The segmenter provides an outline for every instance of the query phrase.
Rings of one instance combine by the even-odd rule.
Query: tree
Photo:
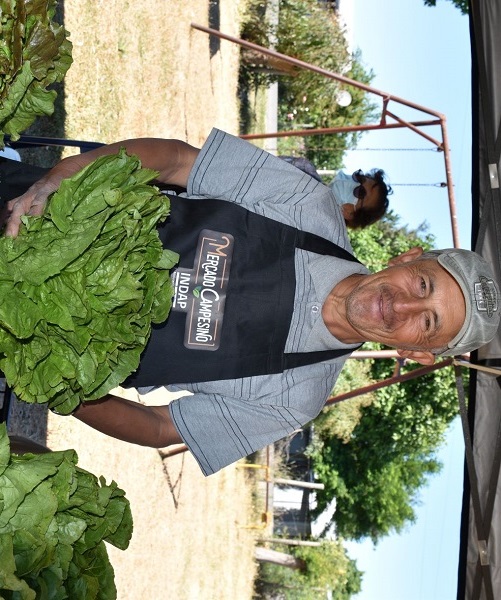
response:
[[[265,47],[273,47],[279,52],[368,84],[373,78],[372,72],[364,70],[359,54],[351,56],[348,51],[344,32],[334,11],[316,0],[279,0],[278,25],[270,25],[266,19],[266,3],[259,0],[252,0],[249,4],[242,32],[242,38]],[[365,92],[357,88],[350,88],[351,102],[349,106],[341,106],[337,101],[342,88],[339,82],[304,69],[299,69],[259,54],[243,50],[240,77],[240,89],[255,85],[265,85],[274,80],[279,81],[279,129],[286,130],[308,127],[322,128],[365,123],[374,118],[375,106],[370,103]],[[285,154],[294,152],[305,156],[320,168],[340,169],[344,151],[356,144],[359,134],[339,134],[334,136],[309,136],[302,138],[291,138],[286,142],[280,141],[280,153]]]
[[[374,393],[375,400],[368,406],[362,407],[360,420],[353,430],[348,442],[335,437],[324,438],[317,430],[321,440],[313,456],[315,472],[326,488],[317,493],[318,511],[322,511],[332,498],[336,498],[335,526],[338,534],[350,539],[369,537],[375,542],[392,531],[401,531],[406,524],[415,520],[414,507],[418,499],[418,491],[426,482],[428,476],[438,472],[441,466],[435,458],[435,451],[443,440],[447,426],[457,413],[457,404],[454,388],[454,377],[451,367],[447,368],[402,384],[381,389]],[[380,379],[379,375],[390,376],[394,366],[391,361],[374,360],[373,365],[374,379]]]
[[[399,531],[415,518],[414,507],[418,500],[418,493],[429,477],[441,469],[434,455],[443,438],[448,425],[457,413],[457,402],[452,368],[448,367],[398,385],[383,388],[373,393],[370,400],[358,404],[359,422],[352,422],[351,431],[337,427],[338,413],[345,411],[344,405],[327,407],[315,422],[317,441],[310,449],[315,471],[326,489],[317,493],[318,512],[322,511],[332,499],[336,498],[336,511],[333,518],[337,533],[350,540],[369,537],[375,542],[392,531]],[[399,226],[398,217],[390,212],[384,220],[366,229],[350,233],[355,254],[375,271],[383,268],[391,257],[419,244],[427,249],[434,243],[425,225],[414,231]],[[377,359],[367,362],[364,368],[368,382],[391,377],[395,366],[393,361]],[[419,367],[414,362],[403,367],[403,372]],[[378,349],[380,345],[372,344],[371,348]],[[356,365],[349,365],[352,370],[357,369]]]
[[[376,272],[388,266],[390,259],[416,246],[421,246],[426,250],[432,249],[435,241],[434,236],[428,232],[428,226],[426,222],[422,223],[417,229],[413,230],[401,225],[399,216],[390,209],[383,219],[370,227],[358,230],[349,229],[350,239],[354,252],[358,259],[372,271]]]
[[[469,0],[448,0],[450,1],[460,10],[462,14],[468,14],[469,10]],[[424,0],[424,4],[427,6],[436,6],[436,0]]]
[[[292,565],[302,565],[302,568],[286,568],[277,564],[261,563],[256,587],[260,598],[279,597],[289,600],[318,600],[326,598],[326,591],[330,590],[333,600],[348,600],[361,590],[362,573],[356,568],[356,562],[349,558],[342,544],[342,540],[325,541],[318,547],[311,547],[299,546],[292,549],[290,554],[280,552],[282,561],[287,559]]]
[[[371,104],[366,93],[358,88],[350,87],[351,103],[347,106],[339,106],[337,99],[340,87],[336,82],[323,76],[309,73],[308,77],[314,85],[309,93],[306,88],[301,98],[303,115],[309,126],[317,128],[330,128],[369,123],[374,120],[375,110],[375,105]],[[306,136],[301,138],[303,145],[302,154],[320,169],[340,169],[345,151],[356,146],[361,134],[357,133],[338,133],[334,134]],[[365,71],[362,65],[360,52],[356,51],[349,62],[349,68],[336,70],[319,62],[313,63],[336,72],[340,72],[352,79],[369,85],[373,77],[373,73]],[[292,102],[290,87],[292,80],[288,82],[283,79],[279,88],[280,107],[279,114],[281,128],[290,130],[293,123],[287,122],[286,116],[299,105]],[[293,80],[298,95],[300,93],[299,78]],[[289,89],[280,94],[280,90],[287,85]]]

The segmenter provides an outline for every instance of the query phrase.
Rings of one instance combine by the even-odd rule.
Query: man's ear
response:
[[[417,246],[412,248],[409,250],[389,260],[388,265],[393,266],[404,263],[413,261],[417,259],[422,255],[424,251],[422,247]]]
[[[408,359],[413,360],[423,365],[428,366],[433,365],[435,361],[435,356],[432,352],[424,351],[418,351],[401,349],[397,349],[397,353],[402,357]]]

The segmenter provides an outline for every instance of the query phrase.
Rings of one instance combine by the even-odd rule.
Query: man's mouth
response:
[[[380,312],[382,321],[385,329],[391,329],[394,320],[393,316],[392,301],[391,293],[387,289],[383,288],[381,291],[380,302]]]

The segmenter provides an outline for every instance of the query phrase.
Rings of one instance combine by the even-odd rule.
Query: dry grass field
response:
[[[65,82],[66,135],[70,137],[108,142],[133,136],[177,137],[195,145],[202,143],[212,126],[223,127],[233,132],[238,130],[238,109],[236,101],[236,79],[238,60],[238,47],[222,40],[219,51],[211,57],[208,35],[190,27],[191,22],[207,26],[210,2],[206,0],[98,0],[92,1],[64,0],[64,20],[74,45],[74,61]],[[215,6],[219,5],[220,29],[229,34],[238,34],[242,0],[220,0]]]
[[[66,28],[72,35],[74,63],[68,73],[58,104],[62,117],[60,134],[68,138],[109,142],[132,137],[176,137],[195,145],[200,144],[213,126],[238,133],[238,108],[236,94],[238,47],[222,40],[219,50],[211,53],[208,35],[191,28],[190,22],[209,25],[209,0],[61,0],[60,4]],[[26,435],[55,449],[73,448],[78,452],[80,466],[117,483],[125,490],[132,506],[134,529],[131,545],[125,553],[110,547],[110,557],[115,569],[119,600],[244,600],[251,598],[255,565],[253,557],[255,535],[246,526],[251,518],[251,491],[243,470],[233,466],[205,479],[188,453],[163,460],[157,450],[131,446],[105,437],[69,417],[58,417],[37,406],[16,406],[10,422],[11,433]],[[220,30],[237,36],[243,0],[220,0],[211,10],[219,8]],[[40,125],[42,134],[52,126],[47,122]]]

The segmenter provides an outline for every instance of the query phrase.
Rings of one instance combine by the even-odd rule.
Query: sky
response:
[[[364,66],[375,73],[371,86],[442,113],[446,115],[457,209],[460,247],[470,248],[471,210],[471,162],[470,43],[468,18],[446,0],[437,0],[437,7],[425,7],[422,0],[341,0],[341,6],[349,26],[353,47],[361,49]],[[456,419],[449,430],[446,442],[437,455],[444,466],[440,474],[430,479],[428,486],[420,492],[416,523],[400,535],[387,536],[375,548],[370,541],[359,544],[347,544],[349,557],[357,560],[357,567],[364,572],[363,589],[354,600],[456,600],[460,520],[463,480],[464,445],[460,421]],[[401,131],[364,133],[357,150],[348,153],[344,166],[347,171],[377,167],[385,169],[394,190],[389,206],[401,217],[401,224],[415,228],[426,220],[439,248],[453,246],[447,191],[435,185],[446,180],[443,155],[432,150],[433,146],[415,133]],[[407,119],[423,120],[423,115],[407,111],[392,103],[390,110]],[[440,139],[439,127],[427,127],[424,131]]]
[[[438,0],[436,7],[425,7],[422,0],[386,0],[382,3],[365,0],[342,0],[341,6],[346,6],[351,17],[352,46],[361,50],[363,65],[375,74],[371,86],[440,112],[446,116],[451,151],[452,173],[458,213],[460,245],[469,248],[471,219],[470,206],[471,155],[470,46],[468,20],[447,0]],[[439,246],[452,246],[452,238],[446,189],[436,186],[445,180],[443,153],[437,152],[434,146],[415,133],[407,130],[372,131],[363,135],[357,150],[347,154],[344,167],[348,169],[380,167],[386,170],[395,193],[390,197],[391,206],[402,218],[402,222],[415,227],[427,220]],[[389,108],[403,118],[417,120],[430,118],[391,101]],[[440,127],[425,127],[423,131],[440,140]],[[380,106],[382,102],[374,95],[373,100]]]

